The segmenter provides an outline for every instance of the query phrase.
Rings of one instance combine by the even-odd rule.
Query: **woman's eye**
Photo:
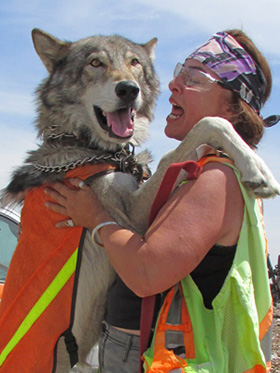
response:
[[[131,61],[131,65],[133,66],[137,66],[135,65],[140,64],[139,60],[137,58],[133,58]]]
[[[202,84],[202,80],[198,77],[190,77],[189,79],[191,83],[196,84]]]
[[[189,81],[193,84],[203,84],[204,79],[204,75],[203,77],[202,75],[197,73],[194,73],[189,75]]]
[[[99,67],[103,65],[103,63],[98,59],[94,59],[89,63],[94,67]]]

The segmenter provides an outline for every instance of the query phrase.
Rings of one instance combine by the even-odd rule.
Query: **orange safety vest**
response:
[[[45,185],[33,189],[27,193],[21,217],[22,233],[14,254],[9,268],[0,306],[0,372],[6,373],[22,372],[31,373],[50,373],[55,367],[55,353],[58,340],[63,334],[70,347],[74,349],[71,363],[72,367],[77,361],[77,354],[75,340],[71,332],[81,257],[84,233],[82,227],[59,229],[55,228],[55,223],[64,219],[62,216],[46,208],[44,204],[49,198],[44,192]],[[107,172],[115,167],[105,164],[86,165],[67,172],[65,179],[78,177],[84,180],[95,174]]]

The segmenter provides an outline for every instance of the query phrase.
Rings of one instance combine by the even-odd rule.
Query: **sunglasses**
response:
[[[221,81],[213,77],[209,74],[197,68],[193,67],[187,67],[183,66],[180,62],[178,62],[175,67],[173,75],[174,78],[178,77],[180,74],[183,78],[185,87],[190,87],[195,88],[199,90],[204,91],[210,90],[213,84],[216,83],[222,85],[224,88],[224,83]]]

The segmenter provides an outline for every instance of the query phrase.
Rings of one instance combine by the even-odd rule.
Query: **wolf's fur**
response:
[[[95,36],[72,43],[61,41],[35,28],[32,33],[35,48],[49,73],[49,77],[42,82],[37,91],[38,103],[38,115],[36,125],[43,144],[36,150],[31,152],[24,165],[15,172],[11,182],[2,195],[3,203],[22,201],[27,191],[47,181],[63,180],[65,170],[84,161],[104,155],[114,155],[129,143],[140,145],[148,136],[148,127],[153,115],[153,109],[159,89],[159,85],[152,63],[156,38],[141,46],[119,36]],[[148,225],[148,215],[158,187],[167,167],[172,163],[197,158],[196,149],[200,144],[206,143],[217,148],[221,148],[233,158],[242,175],[243,182],[256,196],[269,197],[280,193],[279,186],[263,162],[241,139],[226,120],[219,118],[206,118],[199,122],[179,146],[163,158],[157,171],[150,179],[139,188],[135,177],[129,173],[117,172],[97,178],[90,184],[104,206],[118,223],[143,235]],[[82,371],[89,371],[84,362],[90,349],[98,340],[108,287],[114,279],[114,272],[106,256],[105,251],[94,245],[88,231],[84,244],[73,331],[79,347],[79,363],[76,368]],[[71,369],[63,340],[59,341],[57,372],[64,372]],[[103,112],[106,116],[108,127],[104,118],[99,121],[96,116]],[[53,172],[56,165],[59,172]],[[134,130],[129,129],[133,122]]]

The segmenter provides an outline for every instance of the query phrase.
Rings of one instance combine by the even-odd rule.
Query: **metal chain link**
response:
[[[82,166],[86,163],[96,162],[97,163],[103,162],[110,161],[114,163],[119,166],[120,170],[123,172],[127,171],[128,169],[132,170],[137,166],[137,162],[134,155],[134,148],[131,152],[123,148],[114,154],[105,154],[89,156],[85,157],[85,158],[74,161],[67,164],[52,166],[47,166],[36,163],[33,164],[34,168],[38,171],[46,173],[55,173],[66,172],[74,169],[77,167]]]
[[[47,140],[51,140],[58,139],[63,137],[70,138],[76,138],[76,135],[72,134],[64,133],[54,134],[56,133],[51,133],[47,138]]]
[[[89,163],[94,161],[99,162],[103,162],[111,160],[111,161],[115,162],[119,162],[121,161],[113,157],[115,156],[109,155],[96,155],[89,157],[85,157],[84,159],[75,161],[64,165],[51,166],[47,166],[41,165],[37,163],[34,164],[34,168],[39,171],[49,173],[53,173],[66,172],[80,166],[82,166],[86,163]]]
[[[93,163],[91,162],[99,163],[108,161],[114,164],[119,167],[120,171],[125,172],[130,171],[137,179],[141,179],[143,174],[141,165],[137,163],[134,153],[135,148],[133,144],[129,143],[126,147],[124,147],[119,151],[114,154],[105,154],[89,156],[66,164],[53,166],[47,166],[37,163],[33,164],[35,170],[46,173],[58,173],[62,172],[66,173],[68,171],[84,165],[86,163]],[[48,136],[48,140],[53,140],[65,137],[72,138],[76,138],[75,134],[61,133],[57,134],[53,133]],[[129,146],[133,148],[131,152],[128,148]]]

